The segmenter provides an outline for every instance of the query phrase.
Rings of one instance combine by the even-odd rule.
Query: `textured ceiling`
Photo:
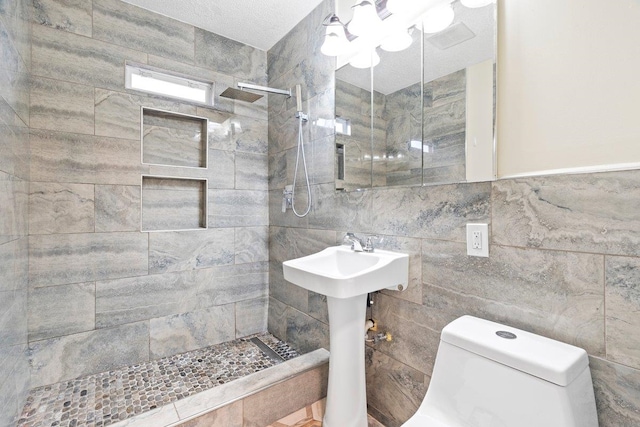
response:
[[[299,22],[315,8],[322,0],[181,0],[125,0],[123,1],[218,34],[263,50],[268,50],[283,37]]]

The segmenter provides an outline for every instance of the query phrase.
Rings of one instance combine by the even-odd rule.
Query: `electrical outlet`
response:
[[[467,246],[467,254],[471,256],[488,257],[489,253],[488,224],[466,224]]]
[[[472,249],[482,249],[482,232],[478,231],[473,231],[472,234]]]

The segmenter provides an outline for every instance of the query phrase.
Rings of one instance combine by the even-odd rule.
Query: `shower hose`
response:
[[[298,133],[297,154],[294,174],[291,199],[291,205],[293,212],[296,216],[301,218],[306,216],[310,212],[312,202],[310,184],[304,148],[303,127],[303,122],[307,122],[308,118],[302,111],[297,111],[296,116],[298,119]],[[301,157],[302,161],[306,183],[308,201],[306,210],[303,214],[298,213],[295,207],[295,200],[296,182],[300,160]]]

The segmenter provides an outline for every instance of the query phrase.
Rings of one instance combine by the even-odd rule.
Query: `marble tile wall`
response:
[[[334,163],[310,156],[315,165],[324,164],[330,171],[312,169],[313,205],[310,215],[301,219],[280,211],[283,186],[293,177],[295,132],[290,109],[279,99],[269,98],[269,204],[270,208],[269,331],[304,351],[329,345],[326,301],[283,280],[281,261],[318,251],[341,240],[346,231],[383,236],[379,247],[410,253],[410,288],[403,293],[384,291],[376,296],[373,313],[383,331],[391,331],[395,340],[367,348],[368,411],[388,427],[399,426],[416,411],[428,387],[442,327],[462,314],[469,314],[505,323],[585,348],[589,352],[601,427],[640,426],[640,217],[638,213],[640,171],[630,171],[503,180],[492,183],[442,185],[336,193],[332,181]],[[305,87],[310,117],[332,119],[333,86],[333,61],[318,53],[322,40],[321,20],[332,10],[332,0],[327,0],[268,52],[269,84],[286,87],[301,82]],[[465,223],[489,222],[491,235],[490,259],[468,258],[465,249]],[[444,133],[454,129],[457,118],[464,116],[459,104],[460,92],[433,86],[433,106],[450,119],[451,126],[439,129]],[[323,128],[323,138],[313,138],[316,130],[311,122],[306,129],[312,153],[330,152],[334,141]]]
[[[9,162],[0,155],[0,198],[14,201],[0,220],[1,252],[26,257],[28,239],[30,260],[27,268],[16,263],[0,266],[0,271],[22,278],[23,287],[1,284],[0,292],[11,294],[15,302],[1,308],[15,314],[26,302],[26,271],[29,275],[29,308],[22,315],[23,344],[28,341],[32,365],[32,387],[202,347],[267,330],[268,267],[267,100],[245,105],[219,97],[220,92],[240,79],[265,85],[267,53],[117,0],[60,1],[40,0],[30,6],[33,26],[30,98],[21,98],[18,90],[1,105],[0,112],[16,111],[3,116],[2,125],[12,142],[6,151],[17,161]],[[124,89],[124,61],[136,63],[215,82],[215,107],[209,108]],[[202,132],[202,121],[177,123],[163,116],[147,118],[145,129],[152,152],[144,165],[141,161],[141,106],[209,118],[209,169],[197,169],[204,157],[199,137],[177,148],[166,141]],[[209,230],[141,233],[141,216],[154,229],[196,228],[201,222],[202,210],[198,203],[209,193]],[[209,187],[200,189],[200,181],[152,180],[146,183],[143,198],[141,174],[208,180]],[[22,173],[28,152],[17,141],[29,142],[33,167]],[[169,166],[154,164],[181,155]],[[195,193],[190,186],[170,185],[174,182],[197,184]],[[28,238],[26,228],[27,207],[31,226]]]
[[[15,424],[25,400],[30,384],[28,357],[28,312],[27,308],[28,294],[28,250],[29,176],[30,170],[29,137],[30,110],[29,105],[29,74],[31,66],[30,0],[25,0],[0,1],[0,426],[10,426]]]

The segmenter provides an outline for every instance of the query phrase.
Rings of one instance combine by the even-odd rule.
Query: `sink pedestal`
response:
[[[326,406],[323,422],[323,427],[368,427],[367,419],[364,328],[366,317],[366,293],[348,298],[336,298],[327,296],[330,331],[330,348],[328,388]]]
[[[409,255],[382,250],[371,252],[355,252],[344,245],[327,248],[315,254],[283,262],[284,279],[294,284],[327,297],[329,317],[330,340],[329,381],[323,427],[367,427],[366,383],[365,376],[365,338],[366,294],[384,289],[404,289],[408,286]]]

